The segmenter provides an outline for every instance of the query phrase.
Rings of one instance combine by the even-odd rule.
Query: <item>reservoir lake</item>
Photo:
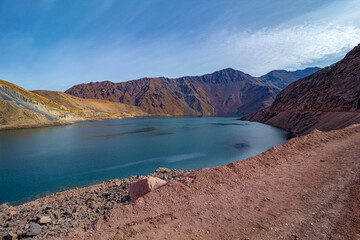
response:
[[[85,186],[116,178],[124,178],[136,175],[144,175],[154,172],[159,166],[174,169],[195,169],[219,166],[256,155],[267,150],[272,147],[284,143],[292,136],[283,130],[259,123],[240,121],[235,118],[223,117],[198,118],[160,118],[128,119],[81,123],[67,126],[0,131],[0,203],[20,204],[48,194],[72,188]]]

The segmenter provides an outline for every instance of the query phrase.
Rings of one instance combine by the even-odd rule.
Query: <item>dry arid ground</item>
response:
[[[345,129],[328,132],[315,132],[306,136],[295,138],[284,144],[254,157],[224,166],[196,171],[178,181],[173,181],[139,199],[133,204],[114,209],[87,227],[76,229],[61,239],[360,239],[360,214],[359,210],[360,190],[360,125],[355,125]]]

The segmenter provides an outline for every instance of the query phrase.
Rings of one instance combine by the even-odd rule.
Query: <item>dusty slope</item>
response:
[[[145,78],[128,82],[114,83],[108,81],[77,85],[66,91],[66,93],[83,98],[87,98],[106,99],[112,101],[138,106],[145,111],[154,114],[191,115],[206,115],[243,114],[257,110],[270,105],[279,91],[276,87],[267,85],[260,80],[242,72],[231,69],[226,69],[202,76],[186,77],[173,79],[165,78]]]
[[[62,123],[81,120],[84,119],[69,109],[50,100],[8,82],[0,80],[0,129],[26,126],[41,125],[49,125],[58,123]]]
[[[349,128],[325,133],[319,132],[302,137],[295,138],[284,144],[252,158],[216,168],[198,170],[177,182],[173,182],[140,198],[136,203],[113,210],[86,229],[78,229],[62,239],[360,239],[360,210],[359,206],[360,182],[360,157],[360,125]]]
[[[71,109],[77,109],[80,115],[84,115],[89,118],[104,117],[127,117],[146,116],[149,115],[137,107],[117,102],[112,102],[107,100],[93,99],[86,99],[75,97],[71,95],[62,92],[42,90],[32,91],[37,94],[47,98],[59,104]]]
[[[291,84],[285,89],[279,93],[274,102],[269,108],[253,113],[246,117],[242,118],[242,120],[258,121],[264,123],[283,128],[294,133],[301,135],[308,133],[315,128],[322,130],[327,130],[336,129],[356,123],[360,123],[360,44],[351,51],[340,61],[336,65],[325,68],[309,76],[299,80]]]

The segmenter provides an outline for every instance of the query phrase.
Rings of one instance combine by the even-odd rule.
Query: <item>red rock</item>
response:
[[[151,191],[165,185],[167,182],[159,178],[153,177],[148,177],[133,183],[132,182],[130,186],[129,193],[130,197],[133,202],[137,200],[140,196],[141,197]]]

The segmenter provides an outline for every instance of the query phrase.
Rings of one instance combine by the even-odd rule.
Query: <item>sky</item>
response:
[[[294,70],[315,66],[322,67],[330,65],[343,58],[345,54],[360,42],[360,0],[189,0],[4,0],[0,0],[0,79],[9,81],[30,90],[42,89],[64,91],[75,84],[109,80],[115,82],[121,82],[146,77],[177,77],[193,75],[201,75],[230,67],[256,76],[260,76],[272,70],[279,69]]]

